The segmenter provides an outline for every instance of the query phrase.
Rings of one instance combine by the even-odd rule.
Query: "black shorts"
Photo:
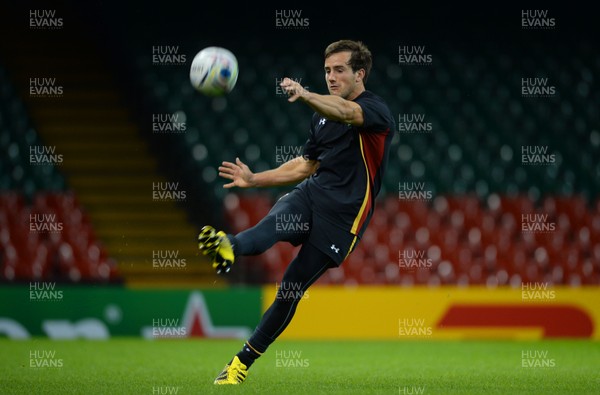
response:
[[[268,221],[272,222],[279,240],[289,242],[295,246],[308,242],[327,255],[339,266],[354,248],[358,242],[358,237],[353,234],[326,220],[314,212],[312,202],[303,188],[296,188],[280,198],[267,215]]]

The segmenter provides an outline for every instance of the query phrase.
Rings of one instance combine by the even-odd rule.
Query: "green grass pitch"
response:
[[[0,340],[0,394],[279,394],[499,394],[600,394],[600,343],[587,341],[294,341],[277,341],[250,369],[248,379],[240,386],[219,387],[212,384],[213,379],[241,346],[242,341],[220,340],[162,340],[152,341],[125,338],[106,341],[51,341],[44,339],[21,341]]]

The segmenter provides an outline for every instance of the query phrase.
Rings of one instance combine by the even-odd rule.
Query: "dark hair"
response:
[[[349,60],[349,64],[353,72],[360,70],[361,68],[365,70],[365,74],[363,80],[366,82],[372,66],[372,56],[370,50],[361,41],[345,40],[339,40],[328,45],[323,54],[326,60],[331,54],[348,51],[352,53]]]

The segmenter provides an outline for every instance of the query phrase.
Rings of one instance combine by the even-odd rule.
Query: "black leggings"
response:
[[[307,242],[301,248],[298,254],[287,267],[277,292],[275,300],[265,313],[253,334],[248,341],[257,351],[263,353],[267,348],[284,330],[291,321],[295,313],[298,304],[306,291],[333,263],[329,257]]]
[[[278,289],[275,300],[263,316],[253,334],[248,341],[252,347],[261,353],[265,352],[268,347],[283,331],[292,320],[298,304],[306,291],[328,268],[336,266],[332,259],[327,255],[307,241],[307,234],[284,234],[277,231],[276,221],[283,214],[301,214],[305,218],[310,218],[310,212],[306,211],[306,205],[296,199],[288,199],[282,198],[264,218],[254,227],[244,231],[235,236],[229,235],[233,245],[236,256],[261,254],[278,241],[288,241],[295,245],[303,244],[297,255],[288,266]]]

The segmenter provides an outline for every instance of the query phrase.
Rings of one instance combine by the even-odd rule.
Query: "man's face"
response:
[[[325,59],[325,76],[329,92],[332,95],[336,95],[346,99],[353,94],[359,81],[358,72],[353,72],[349,64],[351,53],[350,51],[345,51],[343,52],[333,53]]]

